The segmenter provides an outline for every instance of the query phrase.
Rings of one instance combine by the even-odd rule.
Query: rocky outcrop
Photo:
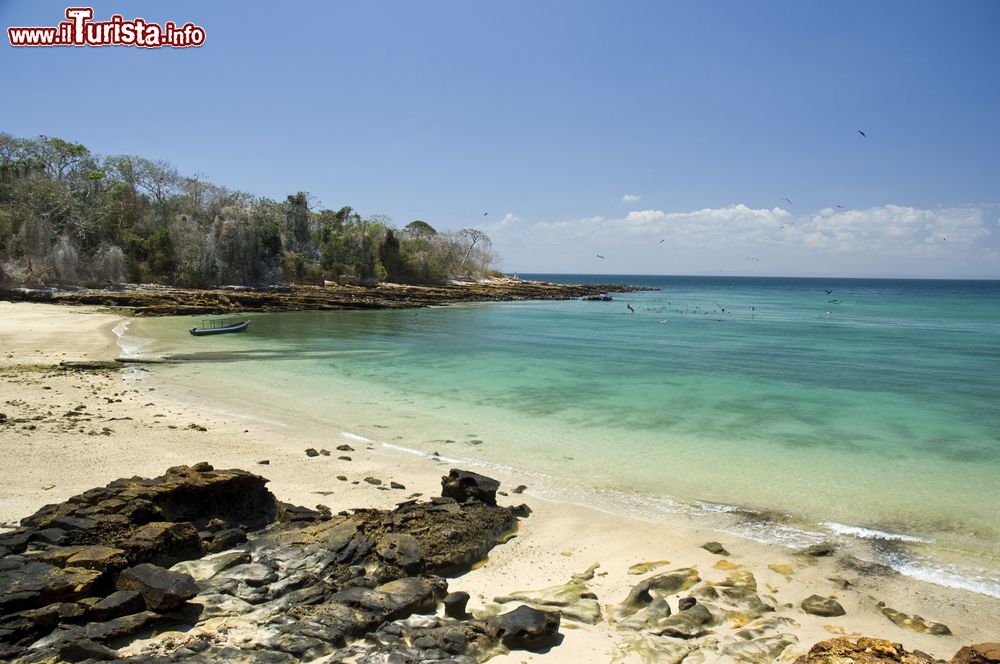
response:
[[[901,644],[885,640],[864,637],[854,641],[842,637],[819,642],[812,647],[807,654],[796,658],[795,664],[930,664],[936,660],[925,654],[920,652],[907,652]]]
[[[0,299],[68,304],[83,304],[125,309],[138,316],[186,315],[259,311],[289,311],[355,309],[393,309],[423,307],[465,302],[571,299],[609,292],[628,292],[653,289],[624,285],[594,285],[560,284],[499,278],[475,282],[433,286],[417,285],[383,284],[373,287],[329,284],[322,286],[298,285],[277,288],[253,289],[186,289],[151,285],[133,286],[112,290],[86,289],[62,291],[22,289],[0,290]]]
[[[224,616],[252,637],[157,642],[140,655],[143,662],[189,662],[229,660],[282,662],[332,655],[371,662],[441,659],[475,662],[508,648],[543,649],[558,643],[559,613],[523,607],[481,620],[464,614],[468,594],[453,593],[447,618],[430,618],[449,589],[444,575],[467,570],[516,527],[519,508],[496,506],[495,480],[457,470],[441,480],[445,488],[461,477],[462,503],[449,495],[423,502],[408,500],[392,510],[361,509],[336,515],[278,503],[265,488],[266,479],[240,471],[217,471],[207,464],[173,468],[160,478],[120,480],[43,509],[24,520],[20,529],[2,536],[10,552],[0,564],[0,659],[18,661],[105,659],[116,653],[110,649],[159,624],[183,631]],[[210,543],[229,542],[230,550],[207,555]],[[360,641],[373,633],[383,637]]]
[[[996,664],[1000,663],[1000,643],[982,643],[961,648],[953,657],[950,661],[950,664]]]

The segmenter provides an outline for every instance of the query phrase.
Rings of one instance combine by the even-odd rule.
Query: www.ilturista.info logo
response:
[[[141,18],[126,20],[120,15],[114,15],[107,21],[92,22],[94,13],[91,7],[70,7],[65,10],[66,20],[53,27],[8,27],[7,32],[11,46],[19,47],[88,46],[132,46],[146,48],[170,47],[175,48],[198,47],[205,43],[206,36],[204,28],[189,22],[179,27],[173,22],[167,22],[163,25],[149,22]]]

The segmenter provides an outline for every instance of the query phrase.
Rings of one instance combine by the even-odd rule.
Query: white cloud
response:
[[[508,230],[520,223],[521,219],[512,212],[508,212],[500,221],[489,224],[481,224],[478,228],[488,233],[496,233]]]
[[[609,259],[601,268],[620,272],[675,273],[699,273],[719,271],[738,274],[749,267],[746,256],[764,257],[751,263],[760,273],[812,273],[820,270],[843,274],[950,274],[995,273],[989,262],[996,253],[992,214],[980,206],[928,209],[891,205],[852,210],[830,208],[795,215],[782,208],[752,208],[744,204],[687,211],[633,210],[621,217],[594,216],[569,220],[501,223],[492,232],[502,254],[518,261],[529,258],[540,266],[548,264],[566,271],[579,271],[589,265],[576,263],[590,253],[582,247],[599,248]],[[620,265],[611,258],[620,256]]]
[[[638,195],[628,194],[622,195],[622,202],[627,203],[638,202],[642,198]]]

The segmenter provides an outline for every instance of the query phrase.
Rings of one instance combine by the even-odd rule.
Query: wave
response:
[[[142,356],[143,352],[154,340],[151,338],[141,337],[127,334],[131,321],[127,320],[123,320],[116,325],[112,330],[117,337],[116,341],[121,350],[121,357],[126,358],[137,358]]]
[[[822,525],[828,528],[836,534],[852,536],[861,539],[894,541],[927,543],[932,542],[932,540],[916,536],[857,526],[853,526],[842,524],[835,522],[824,522]]]
[[[645,495],[609,488],[575,486],[565,480],[543,473],[478,459],[433,455],[418,449],[381,441],[384,448],[450,464],[459,464],[484,471],[513,475],[530,484],[525,493],[550,501],[568,503],[615,515],[622,515],[653,522],[664,522],[710,529],[759,543],[795,549],[827,541],[833,534],[847,550],[852,550],[851,542],[872,541],[906,543],[931,543],[929,539],[907,534],[830,522],[814,525],[797,523],[785,515],[755,510],[747,507],[707,501],[686,502],[664,495]],[[938,585],[1000,598],[1000,580],[989,577],[987,570],[961,570],[953,566],[943,566],[928,560],[914,558],[902,547],[888,550],[851,551],[860,558],[889,567],[906,576]]]

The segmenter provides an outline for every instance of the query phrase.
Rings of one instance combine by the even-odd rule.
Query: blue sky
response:
[[[386,213],[400,225],[419,217],[442,229],[477,225],[491,234],[505,270],[559,272],[1000,277],[1000,2],[450,2],[239,2],[100,0],[91,3],[99,20],[116,13],[160,23],[190,21],[206,27],[207,43],[199,49],[72,48],[22,49],[0,46],[4,98],[0,105],[0,130],[20,136],[53,135],[80,141],[102,154],[129,153],[170,160],[184,173],[205,173],[214,182],[277,198],[304,189],[331,208],[349,204],[364,214]],[[0,24],[56,25],[67,4],[43,0],[0,0]]]

